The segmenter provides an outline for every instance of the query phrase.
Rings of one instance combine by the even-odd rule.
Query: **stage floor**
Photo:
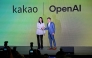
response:
[[[39,49],[42,55],[45,54],[54,55],[60,50],[60,46],[59,48],[58,46],[56,50],[48,50],[49,47],[44,47],[43,49]],[[27,46],[25,46],[21,47],[23,46],[19,47],[18,45],[17,50],[20,54],[28,55],[29,53],[29,51],[31,48]],[[32,48],[37,49],[36,45],[35,47]]]
[[[56,50],[47,50],[50,48],[48,46],[44,46],[44,48],[43,49],[39,49],[42,55],[45,54],[52,55],[56,55],[57,52],[60,51],[60,46],[58,46]],[[29,55],[29,50],[31,49],[30,46],[15,46],[17,47],[16,50],[21,54],[25,55]],[[69,54],[70,52],[73,53],[74,53],[74,47],[61,47],[64,52]],[[37,46],[34,46],[33,49],[37,49]],[[10,46],[11,48],[12,50],[14,46]],[[2,48],[1,46],[0,48]]]
[[[43,50],[40,50],[41,54],[43,55],[43,54],[56,55],[56,54],[60,49],[60,47],[61,47],[63,51],[69,55],[73,54],[74,55],[92,55],[92,46],[74,46],[76,47],[71,46],[58,46],[56,50],[48,50],[49,47],[48,46],[44,46]],[[17,48],[17,50],[20,54],[29,55],[29,50],[31,49],[30,46],[16,46]],[[35,49],[37,49],[37,46],[32,47]],[[11,48],[12,50],[14,46],[10,46]],[[0,48],[3,48],[3,46],[0,46]]]
[[[60,46],[58,46],[56,50],[48,50],[49,47],[48,46],[44,46],[44,48],[42,49],[40,49],[40,51],[42,55],[45,54],[52,55],[56,55],[57,52],[60,51]],[[18,50],[20,54],[28,55],[29,54],[29,50],[32,49],[28,46],[18,46],[17,48],[17,52]],[[63,51],[69,55],[72,54],[74,54],[74,47],[61,47]],[[34,46],[33,49],[37,49],[37,46]]]

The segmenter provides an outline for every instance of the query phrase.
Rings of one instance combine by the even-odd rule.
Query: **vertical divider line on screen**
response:
[[[44,1],[43,3],[43,16],[44,14]]]

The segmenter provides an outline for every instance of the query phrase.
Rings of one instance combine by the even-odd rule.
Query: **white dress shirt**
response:
[[[50,21],[48,24],[48,28],[50,25]]]
[[[45,30],[40,29],[46,26],[45,25],[44,23],[37,23],[37,29],[36,33],[37,35],[41,35],[45,34]]]

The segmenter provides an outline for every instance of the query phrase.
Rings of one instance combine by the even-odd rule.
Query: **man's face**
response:
[[[50,18],[49,20],[48,18],[48,23],[51,22]]]

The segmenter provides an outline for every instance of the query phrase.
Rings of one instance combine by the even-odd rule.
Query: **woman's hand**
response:
[[[46,28],[43,27],[40,29],[44,30]]]

